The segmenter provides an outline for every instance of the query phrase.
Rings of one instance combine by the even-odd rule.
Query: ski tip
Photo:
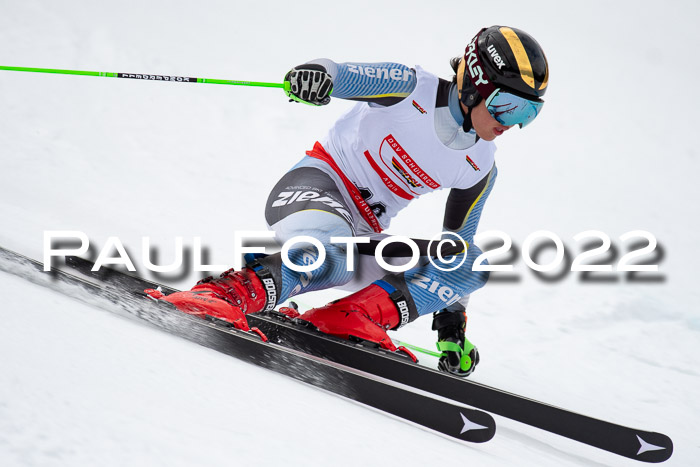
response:
[[[492,416],[484,412],[464,409],[459,411],[459,413],[455,418],[455,431],[454,436],[460,439],[474,443],[481,443],[489,441],[495,436],[496,428],[495,421]]]
[[[639,432],[635,435],[636,439],[635,447],[638,449],[634,456],[629,456],[635,459],[643,462],[654,463],[664,462],[670,458],[673,452],[673,443],[670,437],[660,433],[652,432]]]

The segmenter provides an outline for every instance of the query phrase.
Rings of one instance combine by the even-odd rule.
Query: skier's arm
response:
[[[495,182],[498,168],[494,165],[488,175],[472,187],[465,189],[451,189],[446,205],[445,214],[443,222],[443,231],[455,232],[466,242],[468,248],[472,243],[484,204]],[[471,295],[466,295],[455,304],[441,311],[454,313],[451,314],[459,315],[463,314]],[[467,376],[471,371],[460,375]],[[444,235],[447,239],[449,236]]]
[[[475,185],[466,189],[452,189],[447,200],[443,225],[444,230],[454,232],[461,236],[464,241],[469,245],[473,242],[473,238],[475,234],[483,207],[488,196],[495,182],[497,174],[496,166],[494,165],[489,174]]]
[[[291,69],[284,80],[290,84],[288,93],[292,99],[315,105],[323,105],[328,103],[330,95],[334,97],[351,100],[370,102],[380,105],[389,106],[401,101],[414,90],[416,82],[415,71],[405,65],[387,62],[375,63],[352,62],[336,63],[328,59],[317,59]],[[330,80],[330,86],[326,86],[327,80]]]

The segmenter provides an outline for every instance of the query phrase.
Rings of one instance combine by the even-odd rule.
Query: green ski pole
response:
[[[438,358],[442,356],[442,353],[435,352],[415,345],[410,344],[405,342],[399,341],[400,342],[395,342],[395,345],[399,346],[403,346],[414,351],[415,351]]]
[[[56,69],[40,68],[22,67],[0,66],[0,70],[25,72],[58,74],[120,78],[159,81],[194,83],[203,83],[229,85],[235,85],[265,87],[280,88],[287,90],[289,85],[285,83],[277,83],[235,80],[229,80],[202,78],[136,73],[101,72],[91,71]]]

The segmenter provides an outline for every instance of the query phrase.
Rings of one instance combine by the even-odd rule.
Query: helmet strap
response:
[[[465,60],[461,59],[456,70],[456,77],[458,92],[459,109],[463,117],[463,123],[462,127],[464,132],[467,133],[472,129],[471,110],[481,101],[481,97],[474,86],[466,75]],[[464,105],[468,108],[469,112],[464,112]]]
[[[462,127],[464,132],[467,133],[472,129],[471,108],[470,108],[468,113],[465,113],[463,108],[460,104],[460,111],[462,112],[463,118],[464,118]]]

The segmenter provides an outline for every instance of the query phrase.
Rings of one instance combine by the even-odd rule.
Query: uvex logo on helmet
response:
[[[497,66],[499,70],[504,66],[505,66],[505,63],[497,51],[493,44],[492,44],[488,46],[487,50],[492,58],[494,62]]]
[[[489,84],[488,80],[485,76],[485,74],[482,68],[478,63],[478,60],[476,50],[476,41],[479,35],[476,35],[469,44],[465,53],[466,64],[470,72],[471,78],[475,79],[474,84],[478,86],[480,84]]]

